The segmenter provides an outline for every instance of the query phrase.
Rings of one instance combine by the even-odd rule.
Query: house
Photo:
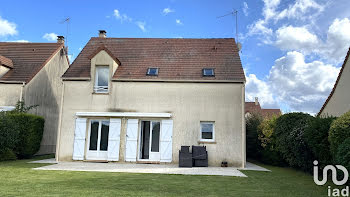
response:
[[[350,110],[350,62],[349,58],[350,52],[350,47],[349,50],[346,56],[343,64],[341,68],[338,76],[334,86],[330,94],[318,114],[320,116],[333,116],[338,117],[347,112]]]
[[[234,39],[185,39],[131,38],[106,38],[106,32],[101,30],[98,37],[91,38],[72,64],[62,77],[64,85],[61,116],[56,155],[58,161],[84,160],[91,161],[110,161],[148,163],[178,163],[180,146],[203,145],[207,147],[209,162],[210,166],[219,166],[222,161],[226,161],[232,166],[245,166],[245,133],[244,106],[245,78],[237,48]]]
[[[282,115],[282,113],[280,109],[265,109],[261,108],[258,98],[259,97],[255,97],[255,102],[245,102],[245,117],[249,116],[252,113],[256,113],[260,114],[265,118],[270,118],[274,116],[278,116]]]
[[[60,106],[62,83],[60,77],[68,67],[69,63],[64,48],[63,37],[60,36],[57,43],[27,43],[5,42],[0,42],[0,111],[6,111],[14,109],[17,102],[24,99],[26,106],[39,105],[29,112],[45,117],[45,122],[44,131],[40,149],[38,154],[42,154],[55,153],[56,147],[56,141],[58,125],[58,121]]]

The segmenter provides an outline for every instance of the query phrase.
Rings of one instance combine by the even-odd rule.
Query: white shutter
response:
[[[138,119],[128,119],[127,124],[127,129],[126,142],[126,146],[125,161],[136,161],[137,153],[137,143],[138,125]]]
[[[111,118],[113,119],[110,119],[109,133],[108,140],[108,161],[118,161],[119,159],[119,155],[120,139],[121,121],[121,119],[117,119]]]
[[[87,119],[85,118],[78,118],[76,119],[75,128],[74,142],[73,153],[73,160],[84,160],[85,139],[86,135],[86,129]]]
[[[161,129],[160,148],[160,161],[163,162],[171,162],[172,160],[172,142],[173,124],[173,120],[162,120]]]

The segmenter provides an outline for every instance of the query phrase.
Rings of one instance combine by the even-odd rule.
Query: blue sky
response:
[[[346,0],[279,0],[205,1],[201,0],[189,1],[172,0],[164,1],[58,1],[13,1],[3,1],[0,10],[0,41],[54,42],[55,35],[63,35],[67,37],[66,24],[61,23],[66,17],[70,17],[68,38],[69,54],[73,60],[90,38],[96,36],[99,29],[106,29],[108,37],[156,37],[179,38],[208,38],[235,37],[235,21],[233,16],[217,18],[230,12],[234,9],[238,11],[238,39],[243,45],[241,56],[243,66],[246,72],[247,79],[246,90],[246,100],[252,100],[256,95],[264,107],[281,107],[284,112],[293,111],[302,111],[312,113],[317,113],[331,90],[350,43],[350,1]]]

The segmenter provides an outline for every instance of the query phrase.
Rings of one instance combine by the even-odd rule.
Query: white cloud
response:
[[[325,7],[324,5],[321,5],[312,0],[296,0],[295,4],[291,5],[290,5],[285,9],[277,13],[275,18],[274,16],[274,20],[277,21],[285,18],[292,19],[298,19],[300,20],[311,19],[320,13],[324,11]]]
[[[26,40],[14,40],[12,41],[8,41],[10,42],[14,42],[27,43],[30,41]]]
[[[165,16],[166,15],[170,13],[171,13],[176,11],[169,8],[164,8],[162,12]]]
[[[16,29],[16,24],[12,22],[8,22],[10,21],[4,19],[0,17],[0,36],[8,36],[8,35],[12,36],[17,34],[19,32]]]
[[[132,20],[133,19],[125,14],[121,14],[118,9],[114,9],[114,15],[116,18],[117,19],[121,21],[122,24],[124,21],[131,22]]]
[[[176,24],[179,25],[183,25],[183,24],[180,19],[176,19]]]
[[[56,41],[57,39],[57,37],[58,35],[54,33],[45,33],[42,38],[47,40],[50,41]]]
[[[243,2],[243,9],[242,9],[245,16],[248,16],[249,13],[248,12],[249,7],[248,6],[247,2]]]
[[[350,46],[350,20],[347,18],[345,18],[341,20],[336,18],[330,26],[327,33],[327,39],[324,45],[320,49],[320,54],[324,55],[326,59],[332,59],[334,62],[339,63],[343,61],[346,53],[348,50]]]
[[[146,23],[145,22],[137,21],[136,24],[143,32],[146,32],[146,27],[145,29]]]
[[[263,81],[259,79],[253,74],[249,74],[246,78],[246,100],[249,101],[254,101],[254,98],[257,97],[259,98],[259,101],[262,106],[266,108],[272,107],[278,107],[276,102],[271,91],[270,87],[267,82]]]
[[[276,31],[276,43],[275,41],[276,46],[283,50],[298,50],[308,52],[313,51],[318,46],[319,42],[317,36],[311,33],[304,27],[283,26]]]

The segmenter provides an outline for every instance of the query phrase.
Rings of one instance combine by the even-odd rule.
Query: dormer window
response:
[[[96,66],[96,74],[95,81],[94,92],[97,93],[108,93],[109,87],[108,88],[109,80],[109,66]]]
[[[203,72],[203,76],[208,77],[214,77],[215,76],[214,71],[214,69],[212,68],[205,68],[201,71]]]
[[[152,76],[158,76],[158,68],[148,68],[147,73],[147,75]]]

